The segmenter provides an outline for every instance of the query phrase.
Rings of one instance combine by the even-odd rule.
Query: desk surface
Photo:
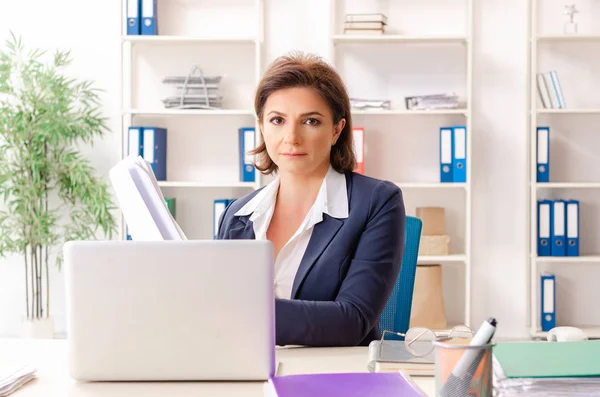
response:
[[[38,369],[38,378],[14,393],[15,397],[45,396],[78,397],[128,397],[138,395],[146,397],[163,397],[168,396],[181,397],[192,396],[196,397],[205,396],[217,397],[222,396],[249,396],[263,397],[263,382],[150,382],[80,383],[73,380],[68,373],[66,347],[66,340],[0,339],[0,359],[17,360],[24,358]],[[333,348],[315,348],[293,347],[277,349],[277,359],[280,363],[278,375],[337,372],[366,372],[367,347]],[[434,380],[430,377],[412,377],[416,384],[430,396],[434,396]]]

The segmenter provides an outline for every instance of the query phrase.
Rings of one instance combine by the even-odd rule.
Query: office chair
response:
[[[421,219],[415,217],[407,216],[405,224],[405,243],[401,268],[399,275],[394,287],[391,295],[380,317],[380,329],[382,333],[385,330],[404,333],[408,330],[410,321],[414,285],[422,225]],[[391,336],[388,339],[401,339],[403,338]]]

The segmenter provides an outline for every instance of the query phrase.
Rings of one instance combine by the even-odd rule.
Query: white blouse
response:
[[[323,213],[339,219],[348,218],[348,200],[345,175],[337,172],[330,166],[314,203],[296,232],[282,248],[276,258],[274,271],[275,275],[274,289],[276,298],[283,298],[290,299],[292,288],[296,274],[309,242],[314,226],[323,220]],[[279,184],[279,176],[266,186],[251,200],[234,215],[243,216],[252,215],[248,218],[252,221],[256,240],[264,240],[274,211]]]

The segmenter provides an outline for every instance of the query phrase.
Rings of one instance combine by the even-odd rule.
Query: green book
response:
[[[494,355],[507,378],[531,378],[554,377],[589,377],[600,376],[600,340],[589,340],[587,341],[559,342],[498,342],[493,349]]]
[[[165,198],[166,203],[169,210],[174,219],[176,219],[176,198]]]

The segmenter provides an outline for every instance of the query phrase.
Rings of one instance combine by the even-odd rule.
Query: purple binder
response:
[[[276,392],[271,395],[279,397],[379,397],[422,397],[426,395],[399,373],[336,373],[334,374],[324,374],[290,375],[270,378],[269,385]]]

